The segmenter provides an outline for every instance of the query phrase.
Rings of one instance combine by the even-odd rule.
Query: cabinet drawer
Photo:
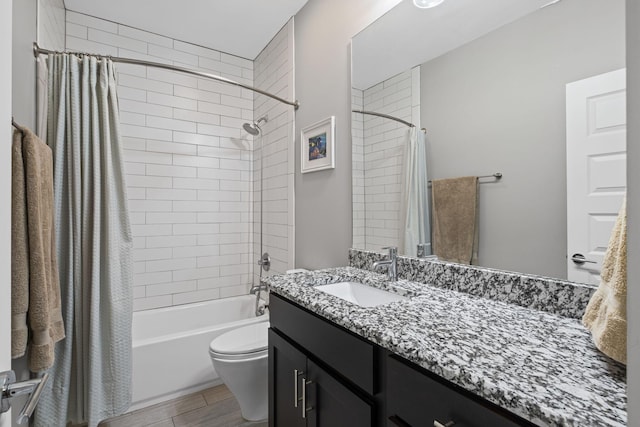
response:
[[[371,395],[375,394],[374,375],[374,346],[351,333],[315,315],[275,294],[270,294],[270,325],[306,349],[307,351],[366,392]]]
[[[450,384],[444,384],[445,380],[437,380],[431,377],[418,368],[411,367],[407,362],[399,360],[396,356],[390,356],[387,361],[387,426],[400,427],[413,427],[434,426],[434,421],[439,421],[443,426],[452,421],[454,427],[500,427],[533,426],[529,422],[505,411],[479,397]]]

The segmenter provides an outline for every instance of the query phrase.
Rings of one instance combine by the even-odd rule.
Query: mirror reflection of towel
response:
[[[598,288],[591,298],[582,320],[584,325],[592,332],[594,343],[598,349],[613,359],[626,364],[627,356],[627,311],[626,307],[627,301],[627,261],[626,198],[625,198],[612,232],[604,258],[601,273],[601,282]]]
[[[440,260],[466,264],[477,264],[478,250],[478,178],[474,176],[436,180],[432,181],[433,217],[433,240],[434,252]]]

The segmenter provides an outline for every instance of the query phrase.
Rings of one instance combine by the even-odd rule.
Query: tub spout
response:
[[[258,294],[262,291],[267,291],[267,286],[261,283],[262,284],[252,286],[249,292],[254,295]]]
[[[261,291],[268,292],[268,288],[267,285],[261,282],[257,285],[255,285],[250,289],[250,293],[255,295],[255,316],[262,316],[265,312],[266,304],[260,305],[261,297]]]

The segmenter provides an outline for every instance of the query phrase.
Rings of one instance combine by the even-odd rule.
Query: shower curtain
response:
[[[401,218],[399,244],[402,254],[415,257],[418,244],[427,244],[425,255],[431,255],[431,238],[430,233],[428,185],[426,158],[425,136],[423,131],[416,127],[411,127],[408,134],[408,140],[405,145],[404,168],[404,176],[402,188],[401,207]]]
[[[54,153],[54,188],[56,232],[63,311],[67,338],[56,346],[55,363],[49,372],[50,377],[35,414],[35,426],[61,426],[85,423],[90,427],[96,426],[102,420],[122,413],[131,405],[132,253],[132,238],[127,207],[114,67],[111,60],[65,54],[49,55],[47,140]]]

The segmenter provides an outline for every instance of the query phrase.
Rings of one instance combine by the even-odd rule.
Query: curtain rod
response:
[[[139,65],[150,66],[180,72],[214,80],[233,85],[253,91],[292,106],[297,110],[301,104],[296,100],[292,102],[262,90],[236,81],[212,74],[191,69],[184,67],[137,59],[104,55],[89,54],[81,52],[59,52],[40,48],[36,42],[33,43],[33,51],[36,58],[40,55],[46,55],[58,53],[67,53],[108,58],[114,62]]]
[[[373,112],[374,111],[359,110],[355,110],[355,109],[351,112],[358,113],[359,113],[367,115],[371,115],[389,119],[399,122],[407,126],[412,128],[416,127],[414,124],[393,116],[381,113]],[[425,128],[420,129],[424,132],[426,132]]]

